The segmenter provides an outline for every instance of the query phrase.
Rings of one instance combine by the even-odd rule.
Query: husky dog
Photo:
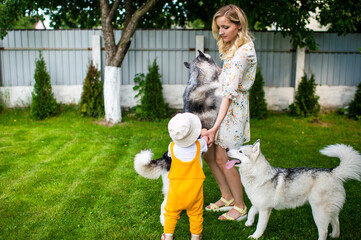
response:
[[[189,78],[183,96],[184,105],[183,112],[190,112],[196,115],[200,118],[203,127],[208,129],[212,127],[216,119],[221,101],[221,85],[218,74],[218,69],[216,64],[210,55],[198,51],[199,55],[191,62],[185,62],[184,64],[189,70]],[[157,159],[153,160],[153,154],[151,150],[143,150],[134,157],[134,167],[136,172],[143,177],[151,179],[157,179],[162,175],[164,200],[161,206],[160,220],[162,225],[164,225],[164,208],[166,203],[169,184],[168,174],[171,166],[171,159],[168,155],[168,152],[164,153],[162,157]]]
[[[328,226],[331,222],[332,228],[332,232],[331,237],[336,238],[340,236],[340,228],[338,215],[345,201],[345,190],[343,186],[343,182],[349,179],[361,180],[360,176],[361,172],[361,155],[351,147],[342,144],[330,145],[319,152],[330,157],[338,157],[341,163],[337,167],[328,169],[300,167],[301,168],[278,168],[272,167],[260,150],[260,141],[258,140],[252,145],[243,146],[239,149],[233,149],[227,152],[228,156],[234,160],[228,161],[225,167],[229,169],[235,166],[239,168],[242,183],[251,202],[252,206],[248,214],[248,218],[245,225],[250,226],[254,223],[255,215],[259,212],[259,217],[256,230],[250,237],[257,239],[262,236],[266,228],[272,209],[278,209],[295,208],[309,202],[311,206],[314,220],[318,229],[319,240],[327,240]]]
[[[198,51],[199,55],[195,58],[193,62],[184,62],[185,66],[189,69],[189,79],[183,95],[183,99],[184,105],[183,112],[190,112],[196,115],[201,119],[202,127],[208,129],[212,128],[217,117],[222,98],[221,84],[219,80],[219,75],[217,66],[210,55]]]
[[[153,154],[151,150],[142,150],[141,152],[135,155],[134,162],[134,168],[137,173],[142,176],[149,179],[157,179],[162,175],[162,181],[163,185],[162,190],[164,197],[164,199],[161,205],[161,209],[160,220],[161,223],[164,227],[164,215],[165,211],[164,208],[166,204],[169,186],[169,182],[168,175],[170,169],[171,163],[171,159],[168,155],[168,152],[165,152],[162,157],[157,159],[153,160]]]

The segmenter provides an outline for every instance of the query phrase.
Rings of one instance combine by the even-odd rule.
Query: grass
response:
[[[112,127],[108,127],[97,124],[97,120],[82,117],[72,107],[66,107],[60,116],[41,121],[31,120],[27,109],[6,110],[0,114],[0,239],[159,239],[163,229],[159,222],[160,205],[163,199],[161,191],[161,180],[148,180],[137,175],[133,168],[133,156],[142,149],[149,148],[153,150],[155,157],[161,156],[166,149],[170,139],[167,132],[167,120],[159,122],[141,122],[125,117],[123,123]],[[260,138],[262,151],[274,166],[285,167],[307,166],[318,167],[336,167],[339,159],[326,157],[317,152],[328,144],[343,143],[352,145],[356,150],[361,151],[361,123],[335,114],[322,115],[318,121],[294,118],[285,114],[272,114],[267,120],[251,120],[252,142]],[[317,239],[317,230],[313,220],[310,207],[306,205],[295,210],[273,211],[268,226],[262,239]],[[361,183],[356,181],[350,181],[345,184],[347,199],[340,216],[341,230],[341,239],[361,239],[360,213]],[[217,220],[219,213],[204,212],[204,239],[245,239],[255,231],[255,226],[245,227],[243,222],[221,222]],[[204,170],[207,178],[204,185],[205,203],[215,202],[220,195],[217,185],[205,163]],[[183,212],[176,228],[175,236],[178,240],[189,239],[189,224],[187,215]],[[247,207],[251,206],[249,199],[245,197]]]

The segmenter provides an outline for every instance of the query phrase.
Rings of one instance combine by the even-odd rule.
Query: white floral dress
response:
[[[239,148],[242,144],[250,141],[250,125],[249,102],[249,91],[253,84],[255,79],[257,64],[257,58],[253,42],[251,41],[239,47],[231,59],[224,61],[221,76],[220,74],[223,90],[223,96],[232,100],[227,113],[217,132],[215,139],[215,143],[223,148],[231,148],[229,149]]]

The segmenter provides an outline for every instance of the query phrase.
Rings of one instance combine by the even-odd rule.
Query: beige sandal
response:
[[[232,204],[234,201],[233,197],[232,199],[228,201],[222,197],[221,198],[220,200],[225,203],[225,205],[220,207],[218,206],[214,203],[212,203],[209,205],[210,207],[208,208],[208,205],[205,209],[205,210],[210,211],[228,211],[232,209],[234,207],[229,204]]]
[[[236,219],[232,217],[228,216],[227,212],[222,215],[220,215],[227,219],[218,219],[220,220],[224,220],[237,221],[241,221],[245,219],[246,219],[247,215],[247,207],[246,207],[243,209],[240,208],[236,206],[234,206],[233,209],[237,210],[240,214],[241,212],[241,216]]]

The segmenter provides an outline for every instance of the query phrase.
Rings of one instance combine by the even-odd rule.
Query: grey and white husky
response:
[[[222,98],[222,87],[219,78],[218,68],[212,57],[199,51],[199,55],[191,62],[184,62],[185,66],[189,69],[189,78],[183,96],[183,101],[184,105],[183,112],[190,112],[196,115],[200,118],[203,128],[209,129],[212,128],[217,117]]]
[[[250,237],[257,239],[262,236],[266,228],[272,209],[278,209],[295,208],[309,202],[311,206],[314,220],[318,229],[319,240],[323,240],[327,239],[328,227],[331,222],[332,228],[332,232],[331,237],[336,238],[340,236],[340,228],[338,215],[345,201],[345,190],[343,186],[343,182],[349,179],[354,179],[360,181],[361,167],[361,155],[350,146],[341,144],[331,145],[319,151],[325,155],[331,157],[338,157],[341,163],[337,167],[328,169],[300,167],[301,168],[280,168],[272,167],[261,152],[259,139],[252,145],[243,146],[239,149],[233,149],[227,152],[228,156],[234,160],[227,162],[226,168],[238,167],[244,189],[252,204],[248,214],[248,218],[245,225],[250,226],[254,223],[255,215],[259,213],[258,221],[256,230]]]
[[[202,127],[208,129],[212,127],[216,119],[221,101],[221,84],[219,80],[219,75],[217,66],[212,57],[199,51],[199,55],[191,62],[185,62],[184,64],[189,70],[189,78],[183,96],[184,107],[182,112],[190,112],[196,115],[201,119]],[[162,157],[153,160],[153,154],[151,150],[143,150],[134,157],[134,167],[136,172],[143,177],[150,179],[157,179],[162,175],[164,200],[161,206],[160,220],[162,225],[164,225],[164,208],[166,203],[169,184],[168,174],[171,166],[171,159],[168,155],[168,152],[164,153]]]

